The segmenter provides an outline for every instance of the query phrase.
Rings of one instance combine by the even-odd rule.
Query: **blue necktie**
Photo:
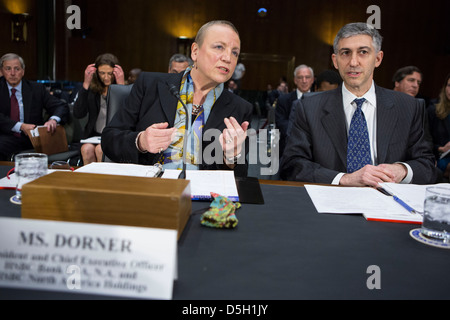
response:
[[[372,164],[371,157],[370,148],[370,144],[367,125],[364,115],[361,109],[363,103],[366,99],[362,98],[360,99],[355,99],[354,102],[356,103],[357,107],[356,111],[355,111],[351,121],[348,139],[347,160],[347,172],[351,173],[360,169],[368,164]]]

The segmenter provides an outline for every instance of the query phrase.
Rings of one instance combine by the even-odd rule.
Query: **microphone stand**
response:
[[[179,91],[177,89],[173,84],[169,84],[167,83],[170,93],[176,97],[179,102],[181,102],[182,105],[185,111],[186,116],[185,119],[185,128],[183,144],[182,170],[179,176],[179,179],[186,179],[186,153],[188,133],[189,121],[188,116],[188,112],[187,108],[185,104],[180,97]]]

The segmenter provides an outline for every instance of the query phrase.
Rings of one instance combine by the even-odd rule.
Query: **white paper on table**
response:
[[[233,171],[219,170],[186,170],[186,180],[191,180],[191,196],[193,200],[211,199],[211,192],[227,197],[233,201],[239,201],[239,198],[237,188]],[[162,178],[171,179],[178,179],[179,175],[182,171],[174,169],[165,169]]]
[[[152,166],[132,164],[128,164],[107,162],[94,162],[87,165],[81,167],[74,172],[93,173],[98,174],[121,175],[125,176],[148,177],[157,177],[161,169],[156,166]]]
[[[409,184],[383,183],[380,183],[380,186],[387,191],[395,195],[402,200],[416,211],[424,214],[424,205],[426,190],[428,187],[439,186],[446,186],[450,188],[450,184],[446,183],[434,184],[425,185]]]
[[[9,189],[15,189],[17,185],[17,175],[14,173],[13,173],[9,175],[9,180],[8,177],[3,177],[5,178],[0,179],[0,188]],[[62,170],[48,169],[47,174],[49,174],[55,171],[64,171]]]
[[[421,222],[423,218],[420,214],[411,213],[399,204],[391,197],[383,194],[379,191],[373,188],[365,187],[342,187],[311,185],[304,185],[316,209],[320,213],[347,214],[362,214],[367,220],[377,220],[415,222]]]

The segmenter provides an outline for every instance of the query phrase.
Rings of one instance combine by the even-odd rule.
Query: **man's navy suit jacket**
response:
[[[347,132],[342,95],[342,87],[306,97],[298,102],[295,112],[295,119],[281,163],[281,179],[330,184],[336,175],[341,172],[346,172]],[[376,136],[377,160],[378,164],[386,163],[405,162],[412,168],[413,174],[412,183],[417,184],[435,183],[438,178],[435,166],[435,158],[429,145],[424,138],[423,119],[425,107],[422,100],[416,99],[405,94],[375,86],[375,90],[377,102],[376,111]]]

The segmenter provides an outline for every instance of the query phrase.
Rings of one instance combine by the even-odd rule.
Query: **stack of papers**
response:
[[[85,139],[80,140],[80,143],[84,144],[85,143],[96,144],[100,144],[101,142],[101,136],[95,136],[93,137],[92,137]]]
[[[416,211],[424,214],[424,204],[426,188],[430,186],[435,186],[433,185],[424,185],[406,184],[384,183],[380,183],[380,185],[384,189],[392,194],[394,194],[401,199]]]
[[[368,220],[421,224],[423,220],[422,214],[423,210],[423,202],[426,194],[419,191],[413,207],[418,213],[414,213],[407,210],[390,196],[385,195],[376,189],[367,187],[342,187],[310,185],[304,185],[316,209],[320,213],[347,214],[361,214]],[[398,189],[408,186],[414,189],[413,185],[398,185],[394,186]],[[418,186],[424,190],[426,186]]]
[[[158,177],[162,169],[160,166],[150,166],[131,164],[124,164],[108,162],[94,162],[87,165],[81,167],[74,172],[92,173],[99,174],[120,175],[125,176],[148,177]]]
[[[427,187],[440,186],[444,186],[449,187],[448,183],[433,184],[427,185],[404,184],[388,183],[380,183],[380,186],[387,191],[401,199],[416,211],[422,214],[424,213],[424,204]]]
[[[211,199],[211,192],[219,194],[228,198],[233,201],[239,201],[237,188],[233,171],[217,170],[186,170],[186,180],[191,180],[191,196],[192,200],[207,200]],[[127,164],[103,162],[95,162],[79,168],[75,172],[95,173],[100,174],[120,175],[142,177],[159,177],[162,169],[158,166],[149,166],[133,164]],[[177,179],[182,171],[169,169],[164,171],[161,178],[166,179]]]
[[[236,183],[233,171],[209,170],[186,170],[186,180],[191,180],[191,188],[192,200],[209,200],[211,197],[211,192],[227,197],[233,202],[239,201],[239,198]],[[179,170],[165,170],[161,178],[172,179],[177,179],[181,171]]]

